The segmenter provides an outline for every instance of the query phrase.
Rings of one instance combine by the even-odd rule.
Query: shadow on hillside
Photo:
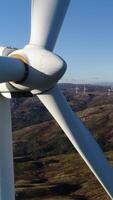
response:
[[[54,194],[61,195],[68,195],[72,192],[76,191],[76,190],[80,189],[80,185],[76,184],[72,185],[74,184],[64,183],[59,183],[54,186],[50,187],[50,191]]]

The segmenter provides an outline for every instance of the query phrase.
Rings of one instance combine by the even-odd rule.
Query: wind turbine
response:
[[[112,95],[111,94],[111,90],[112,92],[111,88],[108,88],[108,96]]]
[[[101,149],[87,128],[83,124],[79,118],[73,113],[71,109],[67,103],[65,98],[58,88],[57,83],[62,77],[66,70],[66,62],[60,57],[52,52],[54,47],[63,21],[70,2],[70,0],[32,0],[31,15],[31,35],[29,44],[22,49],[16,50],[11,53],[6,57],[0,56],[0,92],[10,99],[8,93],[21,92],[29,92],[37,96],[53,116],[66,134],[68,138],[92,171],[106,191],[113,200],[113,170],[111,166],[107,161]],[[0,182],[1,200],[14,200],[14,181],[13,162],[11,126],[10,100],[0,95]]]
[[[75,93],[78,94],[79,90],[79,88],[76,84],[75,91]]]
[[[83,93],[85,96],[86,94],[87,89],[85,85],[84,84]]]

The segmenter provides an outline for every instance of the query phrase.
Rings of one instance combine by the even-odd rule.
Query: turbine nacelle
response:
[[[28,72],[26,78],[24,81],[16,82],[11,82],[11,85],[15,87],[17,89],[24,91],[32,91],[32,93],[41,93],[53,87],[61,78],[64,74],[67,66],[65,62],[62,58],[51,52],[45,49],[39,48],[36,46],[32,45],[28,45],[23,49],[17,50],[11,53],[9,56],[20,60],[25,63],[26,66],[27,64]]]

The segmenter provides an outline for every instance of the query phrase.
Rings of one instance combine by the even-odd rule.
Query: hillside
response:
[[[87,200],[105,200],[109,199],[104,191],[74,148],[72,146],[67,138],[58,125],[39,101],[35,98],[21,98],[19,99],[13,99],[12,104],[12,110],[14,147],[15,174],[16,186],[16,199],[19,200]],[[76,111],[86,125],[93,133],[93,134],[105,152],[112,165],[113,163],[113,154],[112,150],[113,144],[113,100],[113,96],[107,96],[104,89],[100,87],[95,92],[95,87],[89,87],[87,92],[84,96],[82,93],[75,95],[74,85],[63,85],[62,89],[66,97],[74,112]]]

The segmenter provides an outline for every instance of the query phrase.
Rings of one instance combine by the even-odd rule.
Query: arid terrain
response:
[[[34,97],[30,98],[16,98],[12,100],[12,109],[13,131],[14,158],[15,170],[16,198],[16,200],[108,200],[109,198],[94,176],[76,151],[58,125],[45,108],[38,100]],[[102,148],[111,164],[113,165],[113,93],[108,97],[107,91],[107,87],[95,86],[88,85],[85,95],[82,90],[83,86],[79,85],[80,90],[76,95],[75,85],[71,84],[64,84],[60,86],[74,112],[77,112],[77,114],[85,124],[92,132],[92,133]]]

